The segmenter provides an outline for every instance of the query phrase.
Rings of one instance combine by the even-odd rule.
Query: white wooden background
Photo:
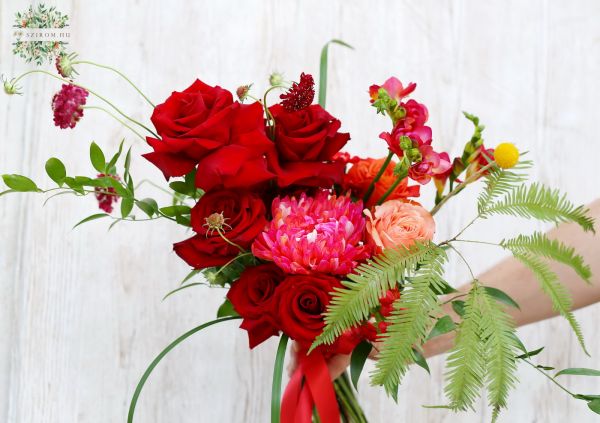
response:
[[[351,152],[382,157],[386,149],[377,136],[388,124],[368,105],[367,87],[391,75],[420,84],[414,97],[428,104],[436,145],[457,154],[472,131],[460,110],[475,112],[488,126],[485,132],[489,145],[511,139],[538,161],[533,176],[568,191],[575,201],[586,202],[598,197],[598,134],[600,86],[600,1],[553,1],[303,1],[66,1],[50,2],[72,17],[72,47],[82,58],[115,65],[140,84],[156,103],[175,89],[183,89],[196,78],[234,90],[240,84],[253,82],[260,93],[266,86],[266,76],[275,69],[294,79],[303,70],[317,75],[319,51],[324,42],[334,37],[350,42],[356,51],[332,47],[328,108],[352,134]],[[182,292],[161,303],[162,298],[189,270],[171,251],[171,244],[186,235],[166,222],[120,224],[107,234],[107,222],[98,221],[71,231],[73,224],[96,209],[94,199],[59,197],[42,208],[42,197],[34,195],[3,196],[0,210],[0,422],[16,423],[124,422],[132,391],[145,367],[166,344],[195,325],[213,318],[225,292],[202,287]],[[248,352],[246,334],[227,323],[197,335],[171,353],[152,376],[139,402],[137,422],[268,422],[270,386],[276,340]],[[106,150],[115,149],[123,135],[133,142],[136,156],[148,150],[106,116],[90,110],[74,131],[54,128],[49,103],[59,84],[45,77],[31,77],[23,82],[25,96],[0,96],[0,173],[26,173],[45,186],[51,185],[43,170],[44,160],[53,155],[63,159],[71,173],[92,174],[86,159],[89,141],[95,140]],[[443,359],[431,359],[432,377],[417,368],[404,380],[398,405],[363,380],[360,386],[361,399],[372,422],[488,422],[490,414],[482,402],[474,413],[463,415],[421,408],[421,404],[442,404]],[[511,409],[504,414],[504,422],[597,422],[584,403],[573,401],[535,372],[522,366],[520,387],[511,395]],[[595,358],[585,358],[564,322],[556,319],[519,330],[529,347],[548,346],[539,360],[559,368],[571,366],[600,367],[600,306],[576,312]],[[103,71],[81,66],[79,80],[112,98],[139,119],[147,120],[151,110],[122,81]],[[14,13],[29,6],[25,1],[1,0],[0,72],[11,76],[31,68],[11,53],[11,26]],[[473,213],[473,204],[452,202],[438,218],[439,238],[455,233]],[[492,241],[530,228],[529,223],[502,219],[478,225],[472,234]],[[501,259],[495,250],[464,248],[477,272]],[[600,394],[600,381],[592,378],[564,379],[575,391]],[[162,183],[160,173],[138,156],[133,167],[138,179],[149,177]],[[447,276],[456,285],[467,280],[467,270],[453,261]],[[150,186],[147,195],[158,195]]]

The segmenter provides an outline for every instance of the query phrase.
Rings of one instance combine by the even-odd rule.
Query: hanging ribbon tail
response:
[[[287,386],[283,396],[281,410],[281,423],[311,423],[313,406],[315,406],[320,419],[321,423],[340,423],[340,414],[334,389],[326,362],[321,352],[313,351],[310,355],[300,358],[299,365]]]

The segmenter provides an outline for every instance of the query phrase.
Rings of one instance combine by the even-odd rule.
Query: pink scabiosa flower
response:
[[[276,198],[272,204],[272,220],[263,233],[258,236],[252,247],[252,251],[256,257],[274,262],[287,273],[296,274],[307,274],[318,272],[339,275],[349,274],[360,261],[368,257],[368,249],[361,242],[365,226],[365,219],[362,214],[363,207],[362,202],[353,203],[349,196],[336,196],[327,191],[320,191],[312,198],[303,193],[299,198],[293,197]]]
[[[54,121],[55,125],[63,129],[70,128],[74,128],[77,123],[83,116],[83,107],[86,103],[86,99],[89,94],[87,90],[72,84],[63,84],[61,90],[55,94],[52,100],[52,108],[54,116]]]
[[[107,213],[111,213],[113,210],[113,203],[118,203],[119,197],[113,187],[95,187],[94,189],[99,208]],[[109,175],[101,173],[97,175],[97,178],[101,178],[108,177],[112,178],[116,180],[120,180],[119,175]]]
[[[314,99],[315,92],[314,89],[314,80],[312,76],[313,75],[302,73],[300,77],[300,81],[297,83],[293,83],[292,87],[284,94],[280,95],[282,105],[286,111],[291,112],[301,110],[311,105]]]

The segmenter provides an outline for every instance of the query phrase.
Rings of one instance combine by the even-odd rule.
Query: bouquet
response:
[[[542,349],[528,350],[517,336],[507,307],[519,307],[510,296],[474,277],[469,293],[458,293],[443,277],[449,254],[455,254],[470,269],[467,259],[460,253],[459,244],[483,241],[465,239],[462,234],[479,220],[505,214],[552,223],[575,222],[585,231],[594,231],[594,223],[583,206],[576,206],[558,191],[528,180],[526,172],[532,164],[514,144],[485,145],[478,117],[464,113],[475,129],[458,158],[437,150],[428,121],[429,109],[414,98],[416,83],[405,84],[395,77],[369,88],[365,101],[389,121],[389,130],[378,135],[389,151],[384,158],[360,158],[343,150],[350,137],[338,119],[325,110],[328,48],[331,43],[350,47],[340,40],[332,40],[322,50],[317,104],[314,76],[303,72],[294,83],[276,72],[269,77],[270,87],[256,98],[251,84],[238,87],[235,92],[197,80],[156,106],[132,81],[115,68],[79,59],[76,54],[58,53],[55,72],[39,69],[3,81],[6,94],[20,94],[21,79],[30,74],[45,74],[63,83],[51,102],[55,126],[68,129],[93,110],[105,111],[148,145],[143,158],[163,172],[173,201],[161,206],[154,198],[140,198],[129,166],[136,157],[123,140],[115,153],[107,155],[97,143],[90,143],[91,174],[70,176],[60,158],[49,158],[44,168],[56,186],[45,190],[23,175],[1,175],[8,189],[0,193],[31,192],[95,197],[100,211],[87,217],[74,226],[99,219],[112,220],[111,227],[122,221],[164,220],[189,228],[190,236],[172,245],[175,252],[192,270],[182,283],[167,295],[205,284],[228,288],[216,318],[181,335],[156,357],[141,378],[131,402],[127,422],[133,422],[136,404],[146,380],[165,355],[185,339],[209,326],[238,318],[252,349],[272,336],[281,338],[274,362],[271,422],[367,422],[354,390],[369,354],[378,357],[371,381],[396,400],[398,387],[412,363],[428,369],[422,346],[428,339],[455,331],[455,344],[447,359],[447,404],[438,407],[459,411],[471,408],[485,387],[495,421],[517,380],[517,361],[526,362],[561,386],[546,368],[530,361]],[[567,320],[585,350],[584,338],[572,313],[570,296],[546,262],[551,259],[572,267],[584,281],[590,281],[590,269],[574,249],[537,231],[493,244],[510,252],[534,273],[556,309]],[[122,77],[146,100],[152,111],[149,125],[132,118],[104,96],[76,82],[77,68],[97,65]],[[450,239],[435,240],[437,212],[468,186],[481,182],[481,194],[472,208],[474,217]],[[282,396],[283,364],[289,338],[295,341],[298,363]],[[351,355],[350,374],[344,373],[332,382],[326,362],[339,354]],[[591,410],[600,414],[600,396],[567,392],[577,399],[587,401]],[[433,208],[424,207],[421,186],[435,184]],[[460,322],[443,312],[443,304],[451,304]],[[565,369],[561,373],[595,374],[592,369]]]

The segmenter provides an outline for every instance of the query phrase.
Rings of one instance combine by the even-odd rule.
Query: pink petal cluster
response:
[[[116,190],[112,187],[95,187],[94,190],[96,199],[98,203],[99,208],[107,213],[111,213],[113,210],[113,203],[117,203],[119,201],[119,197],[116,193]],[[102,173],[97,175],[97,179],[98,178],[110,177],[116,180],[120,180],[119,175],[107,175]]]
[[[435,152],[433,148],[430,144],[424,143],[419,145],[419,149],[421,153],[422,157],[421,161],[411,166],[409,170],[409,177],[420,184],[427,184],[431,179],[433,177],[446,174],[452,167],[448,153],[444,152],[440,153]]]
[[[264,232],[258,236],[252,247],[253,254],[258,258],[275,262],[285,272],[295,274],[309,274],[315,272],[342,275],[350,273],[357,265],[359,261],[368,257],[368,251],[362,242],[365,225],[365,219],[362,214],[363,206],[361,201],[353,203],[349,196],[336,196],[327,191],[320,191],[312,198],[303,193],[299,198],[293,197],[276,198],[272,204],[272,220]]]
[[[387,92],[390,97],[398,102],[403,98],[407,96],[414,91],[416,87],[416,83],[409,83],[405,88],[399,79],[395,77],[391,77],[386,80],[382,86],[376,85],[371,85],[369,88],[369,92],[371,99],[371,103],[378,99],[378,92],[381,87]]]
[[[63,129],[70,128],[74,128],[83,115],[83,108],[82,106],[86,104],[86,98],[89,93],[84,89],[71,84],[63,84],[61,90],[55,94],[52,100],[52,108],[54,116],[54,121],[55,125]]]

